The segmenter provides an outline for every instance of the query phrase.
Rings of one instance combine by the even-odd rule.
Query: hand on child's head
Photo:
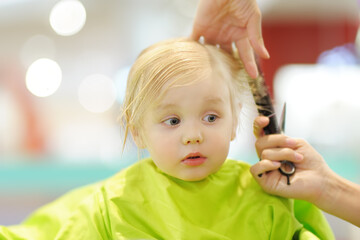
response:
[[[198,40],[200,36],[204,37],[206,43],[217,44],[222,48],[231,53],[233,43],[236,45],[241,59],[244,63],[246,70],[251,77],[256,78],[258,74],[257,66],[254,57],[254,52],[261,57],[266,59],[270,57],[263,40],[261,29],[261,13],[255,0],[235,0],[229,1],[205,0],[201,0],[196,14],[191,37],[195,40]]]

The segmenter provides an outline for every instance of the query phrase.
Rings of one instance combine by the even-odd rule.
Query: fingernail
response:
[[[281,163],[277,161],[272,161],[273,166],[276,167],[280,167],[281,165]]]
[[[262,49],[261,49],[263,54],[262,54],[264,58],[269,59],[270,57],[270,55],[266,48],[264,43],[262,39],[262,41],[260,43]]]
[[[299,153],[295,152],[295,159],[300,161],[301,160],[303,159],[303,155]]]
[[[270,57],[270,54],[269,53],[265,47],[266,46],[263,46],[263,50],[265,54],[267,59],[271,58]]]

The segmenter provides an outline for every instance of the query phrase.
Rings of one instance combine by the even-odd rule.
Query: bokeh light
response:
[[[110,109],[114,103],[116,99],[116,89],[115,85],[112,80],[112,79],[104,75],[99,74],[95,74],[87,77],[83,80],[79,87],[78,92],[78,97],[81,105],[87,110],[94,113],[101,113],[106,111]]]
[[[296,64],[283,66],[277,73],[274,80],[275,103],[280,104],[286,101],[287,108],[286,113],[286,134],[292,136],[303,138],[310,142],[319,146],[325,146],[340,149],[351,148],[359,142],[360,138],[360,132],[356,131],[355,127],[360,116],[360,96],[357,91],[360,87],[359,75],[360,77],[360,67],[352,65],[348,66],[341,65],[337,66],[317,65],[307,65]]]
[[[50,24],[54,31],[58,34],[64,36],[68,36],[73,35],[79,32],[83,27],[86,21],[86,11],[82,3],[76,0],[62,0],[55,5],[51,11],[50,16]]]
[[[26,74],[26,86],[29,91],[36,96],[41,97],[46,97],[51,95],[56,92],[59,87],[61,83],[62,77],[62,72],[60,66],[54,61],[50,59],[45,58],[41,58],[32,63],[29,67]]]

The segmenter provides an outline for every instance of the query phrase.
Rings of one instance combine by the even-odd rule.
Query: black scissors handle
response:
[[[266,135],[271,134],[279,134],[283,132],[285,127],[285,119],[286,107],[285,103],[284,105],[281,117],[281,127],[279,126],[270,96],[267,93],[266,95],[259,99],[258,103],[259,107],[258,112],[262,115],[269,117],[269,124],[264,128],[264,132]],[[279,169],[280,173],[285,176],[287,177],[287,184],[290,185],[290,176],[294,174],[296,169],[294,164],[293,163],[289,161],[283,160]]]

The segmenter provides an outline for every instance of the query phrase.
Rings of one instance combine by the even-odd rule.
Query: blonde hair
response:
[[[208,78],[215,74],[219,74],[229,85],[230,94],[233,113],[235,123],[237,126],[237,117],[239,114],[239,107],[237,107],[242,101],[242,94],[248,87],[248,76],[241,62],[226,52],[212,45],[201,44],[195,41],[184,38],[178,38],[164,41],[154,44],[143,51],[136,60],[131,69],[128,78],[125,99],[123,105],[121,117],[121,121],[125,130],[124,135],[124,147],[130,129],[141,129],[141,125],[142,117],[150,105],[160,101],[162,96],[169,88],[191,84],[199,80]]]

